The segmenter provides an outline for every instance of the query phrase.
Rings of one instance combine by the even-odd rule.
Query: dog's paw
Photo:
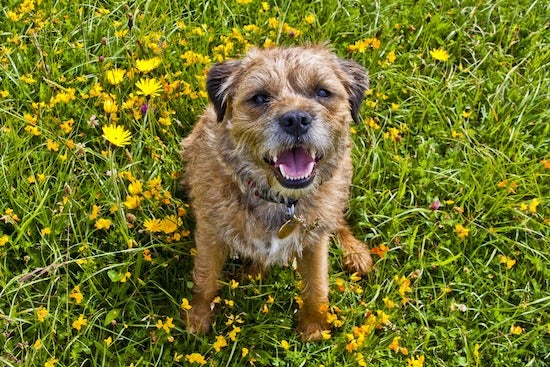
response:
[[[323,332],[331,330],[330,329],[327,324],[323,322],[322,323],[310,322],[301,321],[298,325],[297,330],[299,334],[302,341],[303,342],[315,341],[323,339]]]
[[[326,320],[326,312],[319,312],[307,313],[302,309],[299,314],[298,324],[296,329],[302,340],[304,342],[320,340],[323,338],[323,332],[330,330],[330,324]]]
[[[181,311],[180,316],[185,322],[187,327],[187,331],[192,334],[202,335],[207,334],[210,330],[213,314],[213,313],[210,309],[206,310],[201,310],[200,307],[194,307],[187,311]]]
[[[353,273],[357,273],[362,276],[367,274],[372,269],[373,261],[369,250],[364,246],[356,246],[354,252],[351,252],[344,255],[344,264],[348,271]]]

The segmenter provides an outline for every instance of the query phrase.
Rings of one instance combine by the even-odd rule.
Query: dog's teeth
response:
[[[273,157],[273,162],[276,163],[278,159],[278,157],[279,156],[275,155]]]

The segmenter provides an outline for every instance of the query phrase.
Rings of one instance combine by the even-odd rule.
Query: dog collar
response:
[[[261,199],[272,203],[281,204],[285,204],[287,207],[287,211],[289,210],[288,208],[296,206],[299,200],[285,197],[281,195],[273,193],[268,189],[262,189],[258,188],[258,186],[255,181],[249,179],[248,183],[248,187],[254,191],[254,196]]]

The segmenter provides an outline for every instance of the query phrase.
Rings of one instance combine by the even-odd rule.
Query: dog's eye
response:
[[[323,98],[327,98],[331,96],[331,93],[327,90],[322,88],[320,88],[315,91],[316,97]]]
[[[268,95],[261,93],[251,96],[250,101],[253,103],[257,105],[261,105],[266,103],[269,102],[270,99]]]

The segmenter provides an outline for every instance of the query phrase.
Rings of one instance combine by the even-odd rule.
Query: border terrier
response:
[[[372,266],[370,253],[366,246],[353,236],[344,218],[352,176],[350,122],[359,120],[359,111],[368,85],[368,73],[356,62],[339,58],[324,45],[281,48],[252,49],[241,59],[216,64],[208,72],[206,85],[210,103],[189,136],[182,141],[182,156],[185,163],[185,178],[196,219],[195,239],[197,251],[194,261],[192,309],[185,316],[188,330],[193,333],[208,333],[213,317],[213,301],[219,288],[218,281],[228,256],[241,256],[252,261],[254,269],[260,273],[272,264],[287,264],[295,259],[303,283],[302,296],[303,304],[298,314],[297,330],[304,341],[319,339],[329,326],[326,320],[329,289],[329,240],[335,234],[343,250],[345,266],[351,271],[366,274]]]

